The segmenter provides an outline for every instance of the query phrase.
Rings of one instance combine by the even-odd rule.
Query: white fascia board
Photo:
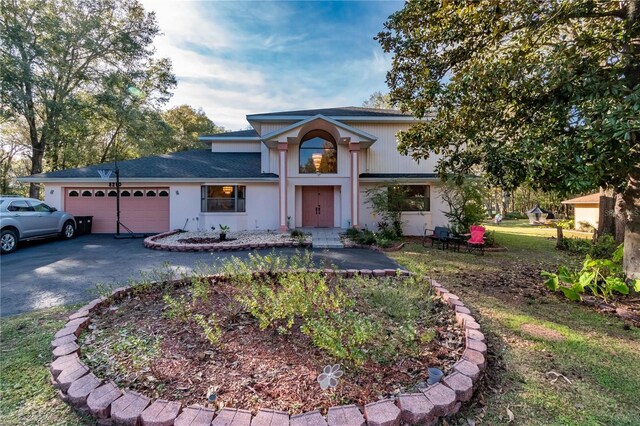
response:
[[[264,182],[277,182],[279,181],[278,177],[271,177],[267,178],[120,178],[120,182],[138,182],[142,183],[147,182],[185,183],[194,182],[249,182],[253,183]],[[99,178],[43,178],[21,177],[16,179],[21,182],[46,183],[64,183],[72,185],[76,183],[102,183],[115,182],[114,178],[108,180],[104,180]]]
[[[211,141],[234,142],[257,142],[261,141],[261,138],[257,136],[253,137],[238,137],[234,136],[226,137],[206,136],[202,136],[198,138],[201,141]]]
[[[415,122],[426,121],[432,118],[431,116],[420,119],[410,116],[392,116],[388,117],[372,116],[330,116],[330,118],[336,120],[344,122],[348,121],[357,122]],[[304,116],[278,115],[274,116],[270,115],[255,115],[253,116],[247,116],[247,120],[267,122],[275,122],[297,120],[304,120],[309,118],[308,114]],[[328,118],[329,116],[322,116]]]
[[[319,114],[311,117],[307,117],[303,120],[292,124],[288,126],[265,135],[262,138],[265,142],[289,131],[298,127],[300,127],[314,120],[318,119],[326,121],[338,127],[358,135],[374,143],[378,138],[373,135],[340,122],[330,117],[324,116]]]
[[[378,182],[409,183],[432,182],[438,182],[442,181],[438,178],[395,178],[380,177],[376,178],[359,178],[359,182],[371,182],[373,183]]]

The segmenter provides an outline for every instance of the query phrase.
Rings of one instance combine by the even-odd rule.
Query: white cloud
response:
[[[156,0],[141,0],[146,10],[154,11],[163,34],[154,40],[158,56],[171,58],[178,85],[168,106],[187,104],[197,108],[201,107],[214,122],[230,130],[241,129],[247,127],[246,114],[283,110],[358,105],[376,90],[383,90],[384,75],[390,64],[390,57],[376,50],[366,57],[332,63],[306,63],[298,58],[298,54],[326,53],[326,46],[305,31],[306,27],[291,29],[288,24],[296,19],[294,11],[285,1],[272,8],[259,3],[217,3]]]

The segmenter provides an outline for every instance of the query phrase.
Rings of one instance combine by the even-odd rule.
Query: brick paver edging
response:
[[[479,325],[459,298],[434,280],[429,280],[436,293],[455,312],[456,322],[465,329],[465,348],[460,360],[455,363],[451,372],[442,378],[440,382],[415,393],[400,394],[396,399],[385,399],[369,403],[362,407],[351,405],[330,407],[326,417],[315,411],[291,416],[285,412],[262,409],[253,417],[249,411],[227,408],[217,411],[196,405],[185,407],[180,402],[161,400],[152,400],[136,392],[120,389],[111,382],[106,382],[93,374],[79,358],[80,348],[76,338],[90,325],[92,313],[116,300],[128,296],[133,290],[129,287],[122,287],[114,290],[110,296],[94,300],[71,315],[66,325],[56,333],[51,344],[53,361],[49,366],[52,384],[58,389],[59,396],[80,412],[93,416],[99,425],[190,426],[355,426],[399,426],[401,422],[407,424],[436,425],[439,418],[457,413],[463,402],[470,400],[483,371],[486,367],[487,346]],[[391,269],[359,270],[354,269],[344,270],[324,269],[324,274],[338,274],[345,277],[357,275],[378,277],[387,276],[409,276],[411,272]],[[211,278],[225,279],[220,273]]]
[[[145,238],[144,242],[144,246],[149,249],[162,250],[176,252],[210,252],[233,251],[260,249],[283,247],[312,247],[312,242],[300,242],[296,241],[290,242],[276,242],[254,243],[234,244],[226,246],[221,246],[217,244],[181,244],[159,243],[156,240],[179,233],[179,230],[174,230]]]

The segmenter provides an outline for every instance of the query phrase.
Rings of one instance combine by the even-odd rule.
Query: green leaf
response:
[[[632,285],[635,292],[640,292],[640,279],[634,279],[636,280],[632,281]]]
[[[560,287],[560,290],[564,293],[565,297],[573,301],[578,301],[582,300],[580,293],[575,289],[574,288],[564,287]]]
[[[611,293],[614,291],[616,291],[622,294],[629,294],[629,288],[622,278],[617,277],[613,277],[611,276],[606,278],[605,282],[608,292]]]
[[[552,291],[557,291],[559,287],[559,284],[558,275],[545,271],[541,271],[541,275],[548,278],[544,283],[547,288]]]

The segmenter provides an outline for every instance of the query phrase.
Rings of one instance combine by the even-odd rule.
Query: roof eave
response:
[[[432,117],[425,117],[421,119],[411,116],[333,116],[326,116],[338,121],[369,122],[417,122],[429,120]],[[272,122],[295,121],[303,120],[314,116],[304,115],[247,115],[246,117],[248,121]]]
[[[233,177],[211,178],[206,177],[184,178],[168,178],[164,177],[160,178],[141,177],[137,178],[120,178],[120,182],[150,182],[154,183],[161,182],[165,182],[169,183],[174,182],[178,183],[183,182],[185,183],[196,182],[278,182],[277,174],[276,177]],[[115,179],[104,180],[100,178],[76,178],[72,177],[66,178],[50,178],[29,176],[17,178],[18,181],[28,183],[65,183],[69,184],[80,183],[108,183]]]

